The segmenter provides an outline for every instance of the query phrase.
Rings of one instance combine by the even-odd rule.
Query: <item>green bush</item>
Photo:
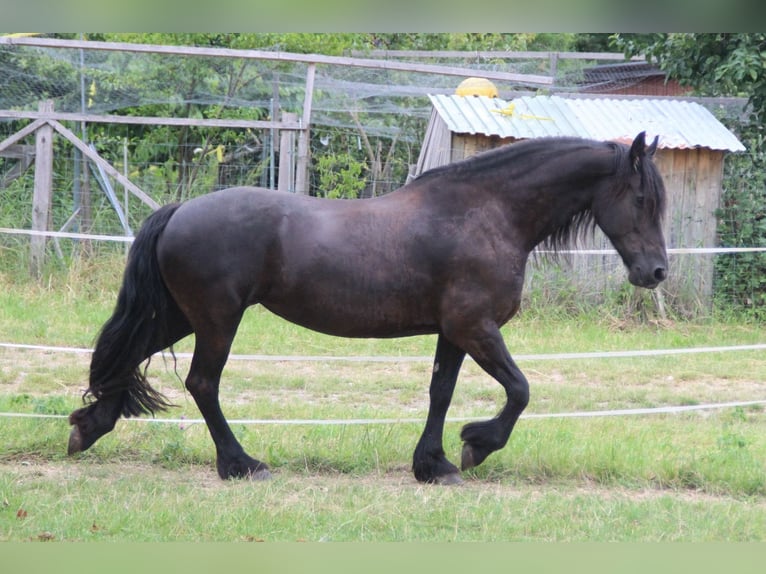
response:
[[[320,184],[320,192],[327,198],[344,198],[353,199],[358,198],[365,186],[365,180],[362,175],[365,165],[355,159],[348,153],[338,153],[340,154],[325,155],[318,158],[316,166]]]
[[[753,122],[731,128],[738,132],[738,136],[748,150],[744,153],[727,156],[723,184],[723,190],[720,208],[717,212],[718,222],[719,244],[725,247],[766,247],[766,133],[762,124]],[[721,307],[744,311],[756,318],[766,317],[766,254],[758,252],[733,254],[716,257],[715,284],[716,303]]]

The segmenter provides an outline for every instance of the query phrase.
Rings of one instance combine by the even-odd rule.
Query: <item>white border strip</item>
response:
[[[522,414],[520,418],[525,419],[578,418],[587,418],[666,414],[676,414],[685,412],[753,406],[766,404],[766,400],[745,401],[694,405],[670,406],[647,408],[605,410],[561,413],[540,413]],[[375,419],[227,419],[230,425],[237,424],[241,425],[318,426],[393,424],[415,423],[423,424],[426,419],[414,418],[382,418]],[[192,425],[205,423],[204,419],[170,418],[129,418],[125,421],[165,424]],[[67,419],[69,415],[62,415],[31,413],[12,413],[0,412],[0,418],[57,419]],[[468,422],[482,419],[479,415],[475,417],[465,417],[447,418],[445,422]]]

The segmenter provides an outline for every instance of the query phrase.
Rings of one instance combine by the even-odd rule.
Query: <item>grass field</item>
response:
[[[305,361],[237,360],[226,365],[222,386],[222,405],[245,449],[272,465],[275,478],[265,483],[218,480],[212,443],[182,382],[189,358],[155,358],[149,370],[152,382],[178,405],[163,415],[180,421],[125,420],[87,452],[69,459],[65,454],[69,428],[64,416],[81,404],[89,355],[0,347],[0,411],[61,418],[0,418],[0,541],[54,540],[88,541],[766,541],[766,415],[762,405],[674,413],[573,418],[560,415],[617,409],[651,408],[766,399],[766,352],[748,351],[648,357],[518,361],[531,382],[531,403],[506,447],[466,475],[465,484],[454,488],[418,484],[410,472],[411,456],[426,414],[430,365],[428,360],[391,362],[323,360]],[[513,355],[742,345],[766,342],[766,331],[761,324],[722,319],[638,322],[608,315],[566,316],[527,310],[503,330]],[[80,270],[77,280],[36,284],[0,279],[0,342],[87,348],[112,308],[117,285],[108,267]],[[430,357],[435,346],[433,336],[381,341],[336,339],[294,327],[255,307],[246,316],[232,351],[237,354]],[[452,461],[459,459],[462,419],[485,419],[497,413],[502,401],[501,388],[469,360],[460,376],[445,435],[445,448]],[[317,420],[402,419],[396,424],[317,424]],[[175,349],[181,353],[191,350],[189,339]]]

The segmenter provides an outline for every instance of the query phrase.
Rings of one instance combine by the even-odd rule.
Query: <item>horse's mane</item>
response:
[[[470,157],[447,164],[429,169],[418,176],[414,181],[424,180],[448,176],[452,178],[473,178],[487,171],[501,167],[506,170],[511,170],[510,175],[517,176],[536,168],[541,163],[565,153],[578,150],[591,150],[616,145],[609,142],[603,142],[573,137],[547,137],[527,140],[504,145],[482,152]],[[535,161],[525,161],[528,157]]]
[[[484,173],[502,167],[507,178],[517,178],[538,168],[540,164],[568,153],[580,151],[587,152],[607,149],[613,152],[613,163],[607,167],[616,177],[626,179],[633,174],[628,145],[614,142],[606,142],[573,137],[547,137],[522,141],[492,149],[459,161],[433,168],[419,175],[414,181],[426,181],[433,178],[449,177],[458,180],[480,177]],[[561,251],[575,245],[595,231],[596,221],[590,208],[575,214],[544,240],[540,247],[556,255]],[[640,167],[646,205],[652,216],[662,216],[665,209],[664,187],[658,171],[651,161],[643,161]],[[628,186],[617,186],[615,190],[617,194],[625,191]]]

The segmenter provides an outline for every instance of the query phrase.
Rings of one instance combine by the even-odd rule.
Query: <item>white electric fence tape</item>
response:
[[[58,231],[45,231],[9,228],[0,228],[0,234],[19,235],[38,236],[58,238],[92,240],[122,242],[130,243],[134,241],[134,237],[79,233]],[[766,252],[766,247],[704,247],[700,248],[667,248],[667,254],[708,254],[741,253]],[[582,249],[580,250],[562,250],[555,253],[561,254],[588,255],[618,255],[614,249]],[[544,250],[538,250],[537,253],[554,253]]]
[[[740,351],[766,350],[766,344],[742,345],[669,349],[572,353],[515,355],[516,360],[567,360],[601,358],[619,358]],[[766,400],[745,401],[691,405],[560,413],[521,414],[521,418],[573,418],[673,414],[694,411],[765,405]],[[262,355],[231,355],[230,359],[235,360],[280,362],[295,361],[335,362],[339,361],[362,362],[431,362],[433,358],[422,356],[324,356]],[[414,423],[423,423],[425,419],[401,418],[375,419],[237,419],[229,420],[229,424],[256,425],[360,425]],[[0,343],[0,348],[18,349],[48,352],[76,353],[80,354],[91,353],[91,349],[8,343]],[[204,419],[170,418],[130,418],[129,421],[187,425],[204,423]],[[21,418],[66,419],[67,415],[31,413],[0,413],[0,418]],[[464,422],[474,420],[481,417],[448,418],[446,422]],[[190,357],[191,353],[177,353],[176,357]]]
[[[717,346],[682,348],[567,353],[531,354],[513,354],[515,361],[534,361],[623,358],[724,352],[766,350],[766,344],[747,344],[745,345]],[[377,356],[301,355],[231,354],[228,360],[235,361],[298,362],[382,362],[387,363],[422,362],[429,363],[433,361],[433,356]],[[93,349],[82,348],[9,343],[0,343],[0,348],[76,354],[91,354]],[[178,358],[191,358],[191,353],[178,352],[174,354]]]
[[[684,412],[755,406],[766,404],[766,400],[757,400],[693,405],[669,406],[650,408],[624,409],[560,413],[525,413],[519,418],[530,419],[573,418],[586,418],[684,413]],[[416,418],[381,418],[377,419],[227,419],[230,425],[297,425],[314,426],[394,424],[412,423],[423,424],[426,419]],[[205,423],[204,419],[174,418],[129,418],[128,421],[164,424],[192,425]],[[0,418],[57,419],[66,419],[69,415],[42,414],[38,413],[10,413],[0,412]],[[446,422],[469,422],[484,418],[482,414],[474,417],[447,417]]]

